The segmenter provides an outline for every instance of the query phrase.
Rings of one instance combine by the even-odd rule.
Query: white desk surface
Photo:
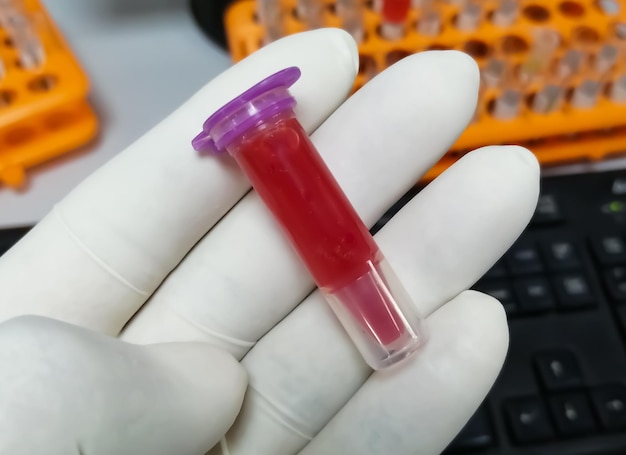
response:
[[[46,6],[88,73],[92,86],[91,101],[101,120],[101,133],[98,141],[78,152],[29,172],[29,186],[22,193],[0,186],[0,227],[35,223],[43,217],[54,204],[89,174],[127,146],[174,110],[196,91],[231,64],[230,57],[204,35],[194,21],[187,0],[43,0]]]
[[[98,141],[78,152],[29,172],[29,187],[22,192],[0,187],[0,227],[6,227],[33,224],[42,218],[52,206],[85,177],[136,139],[176,108],[204,84],[232,64],[229,56],[202,34],[192,18],[187,0],[43,0],[47,7],[81,61],[92,82],[91,102],[98,112],[101,122],[101,133]],[[603,163],[578,165],[549,170],[546,174],[555,174],[621,168],[626,168],[626,158]]]

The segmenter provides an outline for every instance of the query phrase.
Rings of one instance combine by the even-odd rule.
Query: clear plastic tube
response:
[[[285,27],[285,12],[281,2],[274,0],[257,0],[257,13],[260,23],[265,29],[264,41],[266,44],[278,40],[286,34]]]
[[[611,101],[622,104],[626,102],[626,75],[621,75],[623,76],[617,78],[611,85],[610,94],[609,94]]]
[[[305,24],[307,29],[313,30],[324,26],[323,15],[324,5],[322,0],[298,0],[298,15]]]
[[[610,71],[614,67],[617,62],[619,51],[617,46],[610,44],[604,44],[597,53],[594,60],[594,67],[595,71],[601,75],[604,75]]]
[[[5,28],[9,35],[18,54],[18,60],[22,68],[27,69],[33,69],[39,67],[45,62],[46,54],[42,43],[21,5],[14,1],[6,1],[4,5],[0,3],[0,27]]]
[[[495,101],[492,115],[499,120],[509,120],[518,116],[520,112],[522,101],[522,92],[519,90],[510,88],[503,91],[502,93]]]
[[[381,0],[380,7],[380,13],[382,17],[381,30],[382,37],[388,40],[398,40],[402,38],[406,31],[406,24],[411,5],[411,0]]]
[[[602,85],[600,81],[589,79],[587,79],[575,88],[572,97],[571,103],[575,108],[587,109],[596,106],[601,91]]]
[[[493,88],[500,87],[504,83],[507,71],[507,64],[505,60],[497,57],[489,59],[481,71],[482,81],[487,88]]]
[[[533,37],[533,43],[529,55],[520,68],[520,80],[522,84],[527,84],[540,77],[546,75],[556,51],[560,45],[560,35],[556,31],[545,28],[534,30]]]
[[[581,67],[584,55],[582,51],[574,49],[569,49],[559,61],[557,65],[556,71],[556,75],[559,81],[563,81],[567,80],[573,76],[578,73]]]
[[[363,0],[336,0],[336,7],[337,13],[341,20],[342,24],[342,28],[352,35],[356,42],[361,42],[364,38],[364,9]]]
[[[343,326],[368,364],[375,369],[382,369],[401,361],[423,345],[425,337],[421,321],[412,303],[372,237],[327,167],[294,114],[295,101],[287,89],[300,75],[298,68],[288,68],[265,79],[220,109],[204,123],[202,132],[192,142],[195,149],[217,152],[227,151],[235,160],[280,226]]]
[[[565,94],[565,90],[563,86],[552,84],[547,84],[537,93],[535,95],[532,106],[532,110],[537,113],[548,113],[553,112],[560,108],[564,99]]]
[[[492,17],[492,22],[496,25],[500,27],[507,27],[514,23],[517,18],[519,10],[518,0],[500,0],[498,7],[494,11]]]
[[[418,11],[419,9],[419,17],[417,23],[417,32],[422,35],[429,36],[436,36],[441,32],[442,22],[441,14],[434,0],[422,0],[419,4]]]
[[[475,0],[467,0],[457,15],[456,24],[457,29],[464,31],[472,31],[477,29],[482,19],[483,12],[483,8],[480,2]]]

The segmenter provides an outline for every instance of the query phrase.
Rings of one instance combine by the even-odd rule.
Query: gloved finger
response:
[[[226,159],[205,159],[192,150],[190,141],[199,131],[207,116],[233,97],[268,75],[287,66],[296,65],[302,68],[302,77],[292,88],[298,100],[297,114],[308,131],[312,131],[342,102],[352,86],[358,63],[357,46],[345,31],[326,29],[290,36],[263,48],[213,80],[179,109],[85,181],[68,196],[0,262],[0,320],[23,314],[42,314],[111,334],[117,333],[188,251],[249,189],[248,183],[233,163]]]
[[[381,74],[344,103],[313,135],[312,139],[361,217],[371,225],[427,171],[452,144],[474,113],[478,82],[477,66],[472,59],[458,52],[428,52],[409,57]],[[313,282],[256,193],[251,192],[200,242],[163,284],[150,301],[125,329],[122,338],[135,342],[148,343],[170,340],[208,340],[240,357],[265,333],[279,321],[313,289]]]
[[[428,320],[432,335],[423,351],[393,369],[374,372],[357,392],[300,453],[306,455],[336,453],[357,453],[361,455],[387,454],[408,455],[435,455],[441,453],[476,410],[493,384],[503,364],[508,345],[508,334],[505,314],[500,304],[495,299],[477,292],[469,291],[461,294],[431,315]]]
[[[245,371],[230,355],[206,344],[188,343],[136,346],[62,322],[36,316],[24,316],[0,323],[0,401],[2,408],[0,415],[0,453],[16,455],[64,455],[76,453],[86,455],[172,455],[195,455],[204,453],[216,444],[232,423],[241,405],[246,385]]]
[[[531,216],[537,199],[539,170],[534,157],[526,150],[515,147],[489,147],[469,154],[429,185],[428,189],[409,202],[375,237],[414,303],[423,315],[427,316],[473,284],[509,247],[520,234]],[[242,413],[227,438],[233,454],[254,453],[253,446],[259,444],[266,449],[264,453],[290,454],[300,449],[323,428],[326,424],[359,389],[371,372],[325,303],[320,293],[316,292],[310,296],[258,342],[242,361],[251,378]],[[489,324],[482,326],[481,316],[471,318],[483,331],[504,330]],[[433,336],[440,329],[427,318],[425,328]],[[432,282],[420,275],[432,278]]]

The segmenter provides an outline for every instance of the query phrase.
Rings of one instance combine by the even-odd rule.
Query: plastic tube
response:
[[[398,362],[417,350],[425,340],[420,319],[408,297],[370,234],[318,153],[294,114],[295,100],[287,90],[300,76],[299,68],[291,67],[268,77],[220,109],[203,124],[203,131],[191,142],[198,151],[228,152],[236,161],[279,224],[321,291],[368,364],[375,369],[385,368]]]
[[[382,18],[381,29],[381,33],[382,37],[388,40],[397,40],[403,37],[405,33],[407,19],[411,5],[411,0],[382,0],[380,13]]]
[[[257,13],[260,23],[265,29],[264,41],[266,44],[277,40],[285,35],[284,11],[281,2],[273,0],[257,0]]]
[[[336,5],[337,13],[342,22],[342,28],[352,35],[356,42],[360,42],[364,39],[364,8],[362,0],[337,0]]]
[[[435,36],[439,34],[441,30],[442,24],[441,14],[434,0],[422,0],[419,4],[418,8],[419,12],[419,17],[417,23],[417,32],[422,35],[429,36]]]
[[[324,6],[322,0],[298,0],[298,8],[297,6],[298,15],[305,24],[307,29],[316,29],[324,26],[323,13]]]
[[[507,27],[514,23],[517,18],[519,10],[518,0],[500,0],[498,7],[494,11],[492,17],[492,22],[496,25],[500,27]]]
[[[520,68],[520,82],[523,84],[528,84],[541,76],[545,76],[549,68],[555,53],[560,44],[560,36],[556,31],[545,28],[534,30],[533,37],[533,43],[529,55]]]
[[[482,6],[479,1],[471,0],[467,0],[461,9],[457,16],[456,22],[456,26],[459,30],[466,31],[472,31],[477,29],[482,19],[482,15],[483,11]]]

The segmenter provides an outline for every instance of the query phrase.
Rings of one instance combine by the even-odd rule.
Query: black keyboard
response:
[[[473,288],[500,299],[507,313],[510,329],[510,347],[503,370],[484,403],[444,453],[450,454],[519,455],[595,455],[626,454],[626,170],[619,171],[543,178],[540,199],[532,222],[517,242],[504,256]],[[415,194],[416,190],[408,194],[388,212],[375,229],[379,228]]]
[[[626,170],[621,171],[543,178],[539,204],[531,224],[512,248],[474,287],[499,299],[507,312],[510,329],[510,347],[504,367],[491,392],[471,420],[446,450],[444,454],[525,455],[592,455],[626,454]],[[24,228],[0,231],[0,255],[28,230]],[[377,230],[415,194],[417,190],[409,193],[385,215],[372,231]]]

